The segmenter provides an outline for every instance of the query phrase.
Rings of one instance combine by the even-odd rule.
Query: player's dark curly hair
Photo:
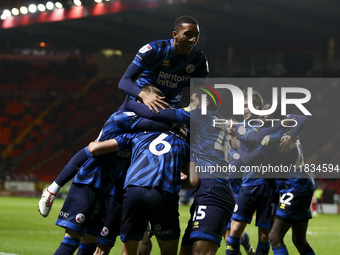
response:
[[[253,106],[255,107],[257,106],[260,111],[263,107],[264,103],[263,104],[263,99],[261,95],[258,91],[254,90],[253,89],[252,98]],[[245,100],[247,100],[248,95],[247,91],[243,91]]]
[[[174,29],[177,33],[181,28],[183,23],[195,24],[196,25],[198,24],[197,19],[196,21],[193,17],[185,15],[183,16],[179,16],[181,17],[177,18],[174,24]]]

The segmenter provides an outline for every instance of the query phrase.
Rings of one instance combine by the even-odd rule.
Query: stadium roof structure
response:
[[[103,4],[129,6],[129,8],[113,9],[109,12],[93,13],[93,6],[89,7],[78,16],[66,15],[63,19],[55,20],[51,19],[41,20],[40,16],[26,18],[26,23],[12,22],[12,26],[5,25],[8,21],[0,19],[0,49],[11,48],[37,47],[42,40],[48,47],[63,48],[77,48],[93,50],[112,48],[124,51],[134,52],[145,43],[159,39],[171,38],[171,34],[174,20],[181,15],[191,15],[199,21],[201,30],[201,36],[199,46],[205,50],[213,49],[218,54],[218,50],[225,52],[229,46],[236,47],[245,51],[260,52],[274,51],[282,47],[294,50],[327,49],[330,38],[338,42],[340,31],[340,18],[339,14],[340,2],[335,0],[274,0],[137,0],[121,0]],[[18,3],[30,3],[30,0],[18,0],[16,1],[0,1],[0,12],[11,4]],[[22,16],[12,18],[25,20]]]

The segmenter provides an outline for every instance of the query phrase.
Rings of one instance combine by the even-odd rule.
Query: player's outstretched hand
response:
[[[156,111],[158,114],[159,112],[158,108],[165,110],[165,107],[169,107],[169,104],[164,101],[165,97],[158,96],[157,94],[153,93],[146,93],[143,91],[141,91],[139,95],[139,96],[142,100],[142,102],[152,111]]]

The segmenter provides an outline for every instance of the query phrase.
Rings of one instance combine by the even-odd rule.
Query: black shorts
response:
[[[98,189],[88,185],[83,184],[79,184],[73,183],[66,198],[55,225],[70,229],[82,235],[86,233],[96,236],[99,236],[105,221],[107,210],[107,203],[108,195],[107,195]]]
[[[311,201],[313,196],[313,192],[308,192],[298,193],[293,191],[283,194],[281,194],[280,198],[280,202],[276,213],[276,217],[280,219],[289,223],[307,221],[312,217],[311,208],[310,210]]]
[[[126,191],[123,197],[121,230],[120,228],[121,240],[124,242],[131,240],[139,241],[142,240],[144,233],[147,228],[148,222],[150,222],[151,226],[150,234],[154,235],[158,238],[164,240],[175,240],[179,238],[180,234],[179,216],[178,207],[179,198],[178,194],[170,193],[159,189],[130,186],[126,188]]]
[[[251,223],[252,218],[256,210],[256,226],[269,229],[272,228],[275,213],[278,201],[278,195],[275,191],[275,186],[270,183],[265,183],[260,185],[252,186],[242,186],[239,193],[236,203],[233,216],[232,215],[233,220],[236,220],[248,223]]]
[[[191,217],[182,240],[182,245],[191,244],[196,240],[201,239],[208,240],[216,243],[220,245],[222,239],[222,235],[226,225],[230,219],[235,205],[235,201],[233,193],[230,187],[225,184],[213,179],[212,180],[201,185],[197,191],[194,201],[190,209]]]
[[[103,229],[102,229],[100,238],[98,239],[98,243],[109,247],[113,247],[115,243],[116,239],[116,238],[120,233],[122,205],[122,197],[120,196],[114,195],[116,196],[110,196],[108,204],[108,211],[105,223]]]

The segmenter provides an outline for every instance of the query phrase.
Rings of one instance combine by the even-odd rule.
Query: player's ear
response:
[[[177,31],[174,30],[172,33],[173,38],[176,38],[178,34]]]

